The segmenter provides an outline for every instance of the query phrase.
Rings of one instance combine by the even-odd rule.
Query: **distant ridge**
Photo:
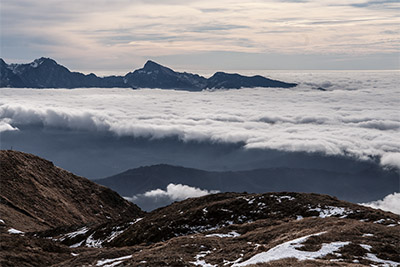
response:
[[[208,79],[199,75],[185,72],[176,72],[151,60],[147,61],[143,68],[128,73],[124,76],[115,76],[99,77],[92,73],[87,75],[77,72],[72,72],[65,67],[59,64],[54,59],[42,57],[26,64],[8,64],[2,59],[0,59],[0,87],[25,88],[66,88],[95,87],[110,88],[114,87],[131,88],[152,88],[171,89],[193,91],[200,91],[206,89],[238,89],[242,87],[276,87],[287,88],[294,87],[298,84],[284,82],[273,80],[260,76],[254,76],[250,77],[237,74],[230,74],[222,72],[218,72]]]
[[[96,183],[106,186],[127,197],[143,194],[152,190],[165,189],[170,184],[181,184],[208,190],[218,190],[222,192],[247,192],[258,193],[270,191],[277,191],[310,192],[333,195],[345,200],[353,202],[366,202],[380,199],[393,192],[393,188],[399,188],[398,173],[383,170],[372,167],[360,171],[348,172],[341,170],[333,171],[313,169],[291,168],[286,167],[257,169],[240,171],[208,171],[164,164],[160,164],[132,169],[106,178],[95,180]],[[144,203],[140,197],[135,203],[145,210],[151,210],[160,206],[170,204],[167,202],[151,202],[147,198]]]

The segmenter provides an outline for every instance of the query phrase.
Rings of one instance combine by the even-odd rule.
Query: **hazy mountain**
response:
[[[103,179],[95,180],[95,182],[109,187],[124,196],[130,197],[139,195],[152,190],[164,189],[170,184],[181,184],[208,190],[218,190],[222,192],[245,192],[257,193],[275,191],[311,192],[329,194],[353,202],[366,202],[380,199],[394,191],[399,185],[398,174],[394,171],[385,171],[378,167],[371,167],[367,170],[359,170],[354,172],[344,171],[333,171],[313,169],[289,168],[270,168],[241,171],[213,172],[162,164],[137,168]],[[155,199],[153,204],[149,198],[143,199],[139,196],[135,202],[145,210],[150,210],[170,203],[171,199]]]
[[[242,87],[277,87],[288,88],[296,86],[298,84],[291,83],[287,83],[279,81],[269,79],[258,75],[256,76],[248,77],[237,74],[232,74],[221,72],[217,72],[211,77],[207,81],[207,88],[214,88],[218,89],[223,88],[236,88],[238,89]]]
[[[66,88],[89,87],[128,87],[123,82],[122,77],[112,77],[100,78],[93,74],[85,75],[78,72],[72,72],[52,59],[43,57],[33,61],[32,63],[26,64],[1,64],[1,72],[7,73],[7,76],[1,77],[0,83],[0,87],[17,87],[40,88]]]
[[[238,74],[228,74],[220,72],[216,73],[213,77],[207,79],[196,74],[176,72],[169,68],[163,66],[152,61],[148,61],[143,68],[134,71],[123,76],[118,76],[98,77],[92,73],[87,75],[77,72],[72,72],[52,59],[43,57],[26,64],[6,64],[3,59],[0,59],[0,87],[54,88],[102,87],[107,88],[113,87],[146,88],[176,89],[179,90],[200,91],[208,88],[226,88],[224,89],[247,87],[293,87],[297,84],[275,81],[260,76],[248,77],[242,76]]]
[[[152,61],[147,61],[143,68],[136,70],[131,73],[129,73],[125,76],[126,82],[134,87],[143,88],[151,88],[174,89],[180,89],[187,90],[200,91],[207,87],[207,79],[201,76],[195,74],[187,73],[182,73],[176,72],[171,69],[158,64]]]
[[[237,193],[223,193],[188,199],[146,214],[133,205],[126,202],[114,192],[56,167],[50,162],[32,155],[13,151],[1,151],[0,266],[200,266],[246,266],[259,263],[263,266],[366,266],[376,265],[395,266],[400,265],[400,216],[347,202],[325,195],[286,192],[257,194]]]

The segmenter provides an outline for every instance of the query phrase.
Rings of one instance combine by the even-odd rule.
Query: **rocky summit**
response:
[[[80,88],[97,87],[110,88],[114,87],[129,88],[152,88],[169,89],[193,91],[200,91],[206,89],[238,89],[242,87],[280,87],[285,88],[294,87],[298,84],[281,82],[258,76],[248,77],[237,74],[229,74],[218,71],[215,75],[208,79],[199,75],[185,72],[176,72],[171,69],[149,60],[142,68],[126,74],[125,76],[115,76],[99,77],[92,73],[87,75],[77,72],[72,72],[52,59],[43,57],[26,64],[8,64],[2,59],[0,59],[0,87],[27,88]]]
[[[13,151],[1,151],[0,266],[400,266],[400,216],[395,214],[343,201],[328,195],[285,192],[273,192],[257,194],[239,193],[222,193],[187,199],[147,213],[118,196],[115,192],[54,166],[51,162],[29,154]]]

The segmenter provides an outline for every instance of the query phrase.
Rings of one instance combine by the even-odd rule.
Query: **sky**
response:
[[[396,0],[270,0],[258,1],[236,0],[188,0],[184,1],[176,0],[91,0],[73,1],[51,0],[32,1],[28,0],[1,0],[1,57],[8,63],[29,62],[43,56],[52,58],[72,70],[87,73],[93,72],[99,75],[123,74],[142,66],[149,58],[178,70],[319,69],[400,69],[400,19],[399,15],[400,2]]]

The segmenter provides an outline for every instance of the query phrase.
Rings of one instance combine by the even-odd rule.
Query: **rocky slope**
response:
[[[103,186],[98,185],[85,178],[79,177],[53,165],[53,163],[30,154],[14,151],[0,151],[0,183],[1,187],[0,196],[0,205],[1,219],[5,220],[7,226],[23,231],[44,230],[55,227],[69,225],[76,225],[88,223],[98,223],[110,220],[117,220],[124,217],[137,217],[142,215],[142,211],[135,205],[123,199],[115,192]]]
[[[14,194],[18,195],[20,191],[29,192],[31,197],[17,203],[20,210],[28,211],[32,214],[40,207],[47,215],[41,217],[48,225],[42,230],[35,221],[23,220],[19,222],[20,229],[38,229],[22,232],[13,227],[12,215],[1,210],[0,233],[0,266],[6,266],[372,266],[400,266],[400,216],[347,202],[325,195],[286,192],[257,194],[237,193],[224,193],[189,199],[156,210],[150,213],[144,213],[122,200],[107,202],[115,198],[113,192],[106,200],[101,197],[106,188],[92,185],[95,189],[86,186],[83,178],[75,176],[55,167],[49,162],[32,155],[10,151],[1,151],[1,192],[3,196],[3,188],[15,188]],[[68,208],[74,206],[63,206],[63,213],[51,204],[47,197],[43,192],[58,191],[58,183],[62,183],[64,191],[72,185],[77,193],[67,196],[76,205],[83,200],[80,194],[91,195],[91,199],[103,205],[102,212],[114,207],[114,221],[100,215],[101,221],[90,221],[97,216],[89,209],[80,215],[87,217],[88,221],[79,220],[74,224],[64,222],[52,223],[56,217],[68,216]],[[57,184],[49,182],[50,177],[56,177]],[[6,191],[7,198],[12,198],[12,191]],[[131,207],[132,212],[124,211],[124,207]],[[57,195],[65,201],[63,194]],[[121,203],[117,208],[114,202]],[[23,186],[16,186],[20,182]]]
[[[287,88],[297,86],[293,83],[287,83],[273,80],[259,76],[248,77],[237,74],[230,74],[219,72],[208,79],[196,74],[176,72],[169,68],[163,66],[152,61],[148,61],[142,68],[129,73],[124,76],[118,76],[98,77],[94,74],[85,75],[77,72],[72,72],[52,59],[43,57],[26,64],[8,64],[2,59],[0,59],[0,87],[14,87],[18,88],[22,87],[33,88],[67,88],[90,87],[99,87],[108,88],[112,87],[133,88],[153,88],[170,89],[194,91],[200,91],[204,89],[237,89],[243,87],[278,87]]]

